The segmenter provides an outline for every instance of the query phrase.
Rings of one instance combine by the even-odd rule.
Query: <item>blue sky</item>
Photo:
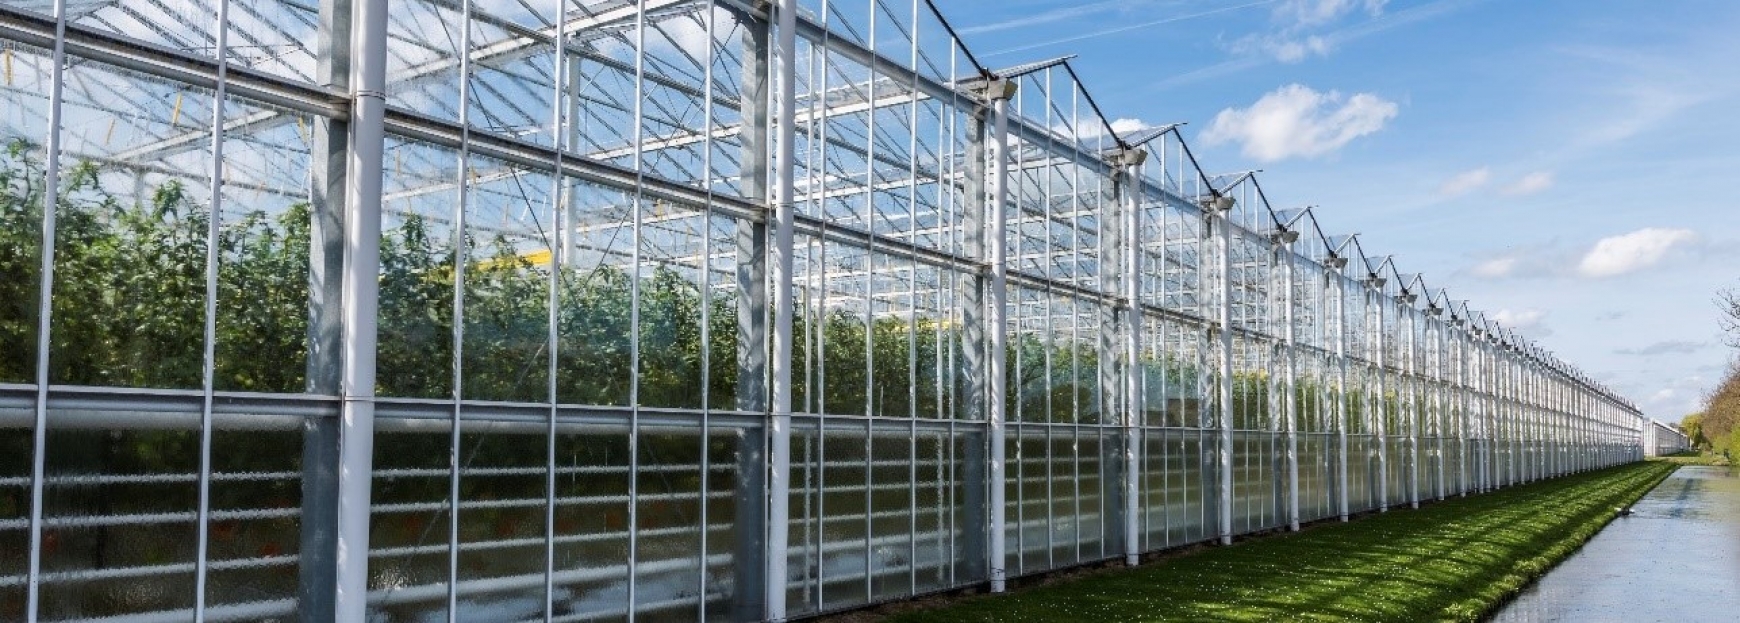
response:
[[[1074,65],[1108,116],[1154,124],[1188,121],[1185,134],[1210,172],[1261,168],[1269,199],[1281,207],[1313,205],[1330,233],[1359,233],[1369,253],[1397,255],[1397,264],[1517,329],[1632,399],[1658,420],[1678,421],[1721,376],[1733,352],[1722,344],[1713,297],[1723,287],[1740,286],[1740,65],[1740,3],[1727,0],[1435,0],[1088,0],[939,0],[939,6],[986,65],[996,67],[1076,53]]]

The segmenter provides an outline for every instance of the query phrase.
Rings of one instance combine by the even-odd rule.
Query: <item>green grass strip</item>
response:
[[[1299,533],[1264,537],[1160,560],[1134,569],[1120,569],[998,595],[966,598],[937,609],[909,611],[889,618],[902,623],[941,622],[1288,621],[1474,621],[1567,556],[1615,517],[1617,508],[1630,505],[1677,468],[1664,462],[1640,462],[1427,505],[1418,510],[1397,510],[1344,523],[1320,524]]]

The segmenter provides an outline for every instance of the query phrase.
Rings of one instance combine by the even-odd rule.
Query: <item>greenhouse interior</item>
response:
[[[1395,509],[1678,451],[1686,441],[1616,393],[1358,237],[1325,229],[1326,208],[1271,207],[1256,172],[1212,173],[1201,168],[1178,125],[1114,129],[1066,57],[1002,67],[982,64],[931,0],[0,0],[0,621],[785,621],[966,587],[1003,591],[1009,579]]]

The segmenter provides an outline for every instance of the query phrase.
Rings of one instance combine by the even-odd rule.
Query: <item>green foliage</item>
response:
[[[942,608],[891,617],[897,622],[1092,621],[1372,621],[1477,620],[1492,607],[1567,556],[1615,516],[1615,508],[1628,506],[1676,469],[1664,463],[1635,463],[1433,504],[1411,511],[1390,512],[1349,523],[1324,524],[1301,533],[1249,540],[1230,547],[1202,550],[1127,570],[1117,570],[990,598],[971,598]]]
[[[0,148],[0,213],[0,382],[30,382],[34,380],[37,343],[38,304],[42,202],[44,198],[44,174],[40,167],[25,156],[35,147],[21,139],[11,139]]]

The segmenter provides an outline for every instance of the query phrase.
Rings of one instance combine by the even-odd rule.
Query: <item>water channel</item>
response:
[[[1496,623],[1597,622],[1655,622],[1740,621],[1740,471],[1731,468],[1690,466],[1681,468],[1635,504],[1631,515],[1619,517],[1576,553],[1531,586],[1490,620]]]

